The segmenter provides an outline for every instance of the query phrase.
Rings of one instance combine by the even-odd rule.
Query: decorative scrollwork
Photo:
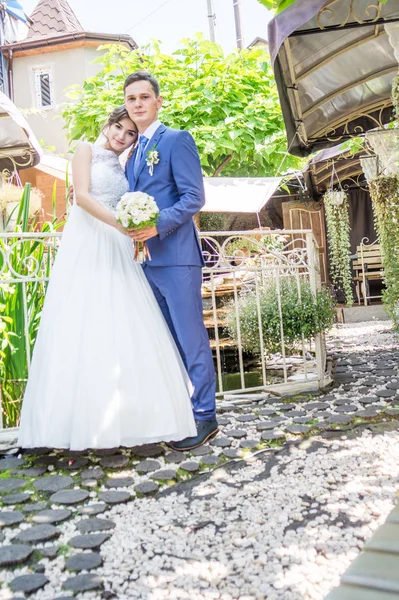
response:
[[[10,172],[15,171],[19,169],[24,169],[34,165],[35,161],[35,152],[31,149],[26,149],[23,153],[17,156],[13,156],[5,151],[0,151],[0,165],[5,165],[2,170]]]
[[[349,5],[347,0],[329,0],[319,11],[317,18],[318,27],[323,30],[333,27],[337,27],[344,28],[350,21],[354,21],[362,25],[368,23],[372,24],[379,20],[381,16],[382,6],[381,2],[375,3],[371,3],[365,7],[361,7],[364,12],[363,18],[359,13],[355,6],[355,0],[350,0]],[[337,22],[336,13],[340,9],[345,10],[344,17],[340,16],[340,22]]]
[[[309,139],[310,142],[319,141],[323,139],[330,142],[336,143],[344,139],[362,136],[370,129],[383,127],[391,118],[392,101],[390,98],[385,100],[377,106],[371,107],[355,112],[335,123],[333,127],[326,127],[313,134]],[[359,122],[367,118],[367,127]],[[390,114],[388,119],[387,110]]]
[[[59,233],[43,234],[43,237],[39,238],[35,236],[29,237],[18,237],[17,232],[12,238],[0,235],[0,285],[4,284],[17,283],[25,281],[48,281],[51,268],[54,261],[59,242]]]
[[[204,277],[216,276],[228,273],[244,276],[250,272],[260,271],[264,273],[268,272],[283,275],[293,274],[298,272],[309,273],[309,258],[307,242],[306,238],[299,233],[268,231],[257,231],[252,233],[238,232],[220,233],[204,234],[200,235],[205,263]]]

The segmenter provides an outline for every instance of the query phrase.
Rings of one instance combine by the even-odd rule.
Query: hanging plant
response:
[[[397,328],[399,324],[399,177],[390,175],[392,176],[380,176],[369,182],[370,193],[372,201],[375,220],[375,225],[379,242],[381,247],[381,252],[383,267],[383,278],[385,289],[383,292],[383,299],[388,311],[394,322],[394,326]]]
[[[348,198],[346,193],[342,190],[335,190],[331,189],[326,191],[323,197],[326,217],[330,262],[330,273],[332,281],[336,288],[343,291],[346,304],[353,305],[352,282],[352,276],[350,260],[350,226],[349,221]]]
[[[399,118],[399,72],[395,77],[392,84],[392,98],[395,118]]]

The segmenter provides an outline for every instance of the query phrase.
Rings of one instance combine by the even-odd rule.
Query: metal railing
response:
[[[204,316],[211,339],[218,381],[218,396],[235,393],[273,390],[280,393],[317,389],[327,383],[324,337],[318,334],[311,340],[301,339],[296,356],[287,356],[281,292],[288,277],[298,285],[298,298],[301,303],[301,282],[307,280],[314,296],[321,287],[317,244],[311,231],[252,231],[248,232],[216,232],[199,234],[205,260],[203,292]],[[2,369],[0,356],[0,397],[3,415],[9,402],[15,402],[14,413],[18,412],[29,370],[32,350],[35,340],[47,284],[62,234],[58,232],[34,233],[10,233],[0,233],[0,349],[6,342],[6,333],[11,329],[10,343],[18,349],[21,366],[17,377],[11,369]],[[271,355],[262,328],[261,300],[263,292],[272,282],[276,285],[279,317],[279,350]],[[240,304],[249,293],[256,301],[259,352],[251,355],[245,349],[240,311]],[[227,338],[225,317],[228,312],[238,336]],[[225,374],[226,352],[233,356],[233,363]],[[248,384],[248,371],[256,373],[257,383]],[[8,318],[20,324],[16,334],[10,322],[4,322]],[[8,385],[15,386],[17,397],[11,399]],[[234,382],[226,384],[226,377],[233,375]],[[11,426],[8,417],[6,425]]]

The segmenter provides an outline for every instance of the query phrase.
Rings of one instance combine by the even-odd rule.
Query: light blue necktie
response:
[[[135,159],[134,165],[133,172],[135,179],[137,179],[139,168],[144,151],[146,145],[148,141],[147,137],[143,135],[142,134],[139,138],[139,144],[137,149],[137,153]]]

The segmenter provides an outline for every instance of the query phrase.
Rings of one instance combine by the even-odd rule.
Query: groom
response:
[[[201,290],[203,260],[199,241],[193,218],[205,203],[201,168],[197,148],[190,133],[168,128],[159,121],[158,112],[162,104],[158,81],[147,72],[137,72],[128,76],[124,85],[125,105],[130,117],[135,123],[140,134],[137,147],[125,166],[131,191],[141,191],[153,196],[161,211],[156,226],[131,233],[134,240],[142,242],[146,241],[152,258],[143,265],[144,271],[177,345],[194,388],[192,402],[197,431],[197,436],[170,443],[172,449],[184,451],[198,447],[215,436],[219,430],[216,419],[215,396],[216,380],[208,335],[203,320]]]

